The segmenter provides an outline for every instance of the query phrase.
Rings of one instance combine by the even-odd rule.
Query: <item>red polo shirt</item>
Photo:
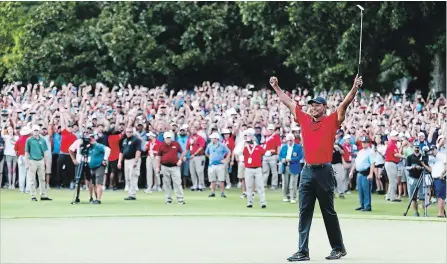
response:
[[[77,139],[77,138],[74,134],[69,132],[65,129],[61,131],[61,141],[60,152],[63,153],[69,153],[69,148]]]
[[[265,149],[259,145],[255,145],[253,150],[253,146],[245,146],[243,151],[244,157],[244,162],[245,168],[257,168],[262,167],[262,157],[265,153]],[[248,162],[251,157],[251,163]]]
[[[301,106],[297,105],[296,110],[296,122],[300,125],[302,133],[302,138],[306,163],[311,164],[317,164],[330,163],[332,160],[333,148],[335,140],[335,135],[338,128],[339,127],[337,110],[328,116],[324,116],[319,122],[314,122],[311,116],[301,110]]]
[[[273,156],[278,154],[278,149],[281,145],[281,139],[279,135],[275,133],[271,134],[273,135],[267,136],[266,135],[264,147],[266,151],[271,151]]]
[[[231,136],[227,139],[223,139],[222,143],[227,146],[230,151],[233,152],[235,147],[235,142],[233,136]]]
[[[385,161],[387,162],[391,162],[398,163],[400,162],[400,158],[395,157],[394,155],[399,152],[397,145],[395,140],[391,140],[391,138],[388,143],[387,148],[385,154]]]
[[[172,141],[170,145],[164,142],[159,145],[159,149],[158,156],[160,156],[160,162],[162,165],[169,166],[176,166],[177,162],[178,162],[179,158],[178,154],[182,152],[182,151],[181,147],[179,143],[175,141]]]
[[[122,137],[121,133],[116,135],[110,135],[108,136],[108,140],[109,146],[111,150],[109,157],[109,161],[113,161],[118,160],[120,152],[120,141]]]
[[[199,156],[200,155],[204,155],[205,150],[206,142],[204,138],[196,134],[197,135],[192,135],[187,142],[186,146],[186,150],[189,150],[191,155],[195,154],[195,155]],[[199,148],[202,148],[200,152],[196,154],[196,153]]]
[[[25,147],[27,139],[31,136],[30,135],[26,135],[24,136],[20,136],[16,143],[14,147],[14,149],[16,152],[17,157],[24,155],[25,155]]]
[[[345,143],[342,145],[344,153],[343,158],[345,162],[351,162],[352,160],[352,145],[349,143]]]
[[[161,146],[161,141],[157,140],[153,141],[149,140],[146,144],[146,149],[148,150],[148,154],[150,157],[152,153],[156,157],[159,150],[160,144]]]
[[[300,144],[300,139],[298,138],[296,138],[294,142],[296,143],[294,144]]]

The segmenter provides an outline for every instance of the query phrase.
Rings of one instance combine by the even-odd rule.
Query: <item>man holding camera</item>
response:
[[[88,185],[89,189],[90,198],[89,202],[92,204],[101,204],[102,191],[102,184],[104,180],[105,170],[108,158],[111,152],[109,148],[97,142],[92,132],[91,128],[87,128],[84,132],[82,138],[75,141],[69,148],[69,153],[75,166],[77,166],[76,171],[77,173],[81,173],[81,175],[76,175],[78,181],[80,181],[82,175],[84,175]],[[79,204],[79,194],[80,182],[78,182],[78,195],[75,202]],[[95,191],[96,196],[96,200],[93,200],[93,191]],[[87,160],[83,160],[85,155],[87,156]],[[77,167],[79,166],[84,166],[81,168]]]
[[[434,181],[433,183],[434,185],[435,195],[437,199],[438,217],[445,218],[445,210],[444,208],[446,196],[446,183],[447,163],[447,159],[445,154],[438,151],[437,145],[433,145],[430,147],[429,158],[429,168],[427,168],[431,174]]]
[[[423,168],[430,170],[426,164],[422,162],[422,155],[420,149],[420,144],[416,141],[413,147],[413,153],[407,157],[406,161],[406,165],[405,169],[409,172],[407,180],[408,192],[411,200],[412,197],[412,206],[415,212],[413,216],[419,216],[417,199],[423,202],[425,199],[424,194],[424,190],[422,183],[416,191],[418,180],[422,176],[422,172]],[[413,197],[412,196],[414,192],[418,192]]]

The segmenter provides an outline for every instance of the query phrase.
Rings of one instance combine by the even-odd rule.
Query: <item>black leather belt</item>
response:
[[[331,163],[325,163],[321,164],[305,164],[305,166],[312,168],[322,168],[327,166],[331,166]]]

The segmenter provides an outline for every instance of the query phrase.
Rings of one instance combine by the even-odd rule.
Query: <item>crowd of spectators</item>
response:
[[[24,156],[26,139],[34,127],[38,127],[47,144],[52,157],[46,167],[46,181],[50,188],[74,188],[74,165],[68,154],[70,145],[88,129],[92,131],[96,141],[110,147],[109,168],[104,179],[104,189],[115,190],[125,188],[123,170],[110,169],[111,164],[116,164],[120,151],[120,145],[126,136],[125,129],[129,127],[142,142],[142,147],[139,187],[146,188],[146,193],[161,191],[159,175],[146,169],[149,137],[154,137],[159,141],[164,141],[163,132],[172,131],[181,147],[186,148],[189,135],[197,135],[209,144],[211,134],[216,132],[221,135],[220,141],[225,143],[231,151],[243,140],[243,131],[254,127],[257,144],[263,144],[270,130],[278,135],[284,144],[288,133],[294,134],[296,143],[300,144],[300,126],[295,123],[289,110],[267,86],[256,89],[252,84],[245,87],[227,86],[206,81],[190,90],[168,90],[166,85],[152,88],[142,86],[122,85],[107,87],[99,82],[93,87],[84,83],[76,87],[70,83],[56,88],[53,82],[49,84],[7,85],[2,88],[0,103],[1,114],[0,165],[0,184],[3,188],[16,189],[25,193],[29,191]],[[412,154],[413,144],[419,144],[421,148],[436,146],[439,152],[446,153],[447,149],[446,100],[443,94],[436,98],[431,93],[424,99],[419,91],[412,95],[400,94],[380,94],[360,91],[348,111],[335,139],[334,156],[341,155],[342,167],[337,168],[337,191],[340,198],[355,188],[355,178],[349,179],[350,165],[362,147],[362,139],[368,137],[376,154],[373,190],[380,194],[387,193],[388,183],[384,166],[387,143],[390,136],[395,137],[402,157],[398,165],[398,187],[395,194],[398,200],[408,195],[406,180],[408,173],[404,168],[406,158]],[[183,187],[200,191],[209,186],[207,166],[208,159],[204,158],[204,167],[189,166],[190,154],[186,154],[181,170]],[[240,187],[237,157],[232,155],[225,183],[227,189]],[[338,90],[312,94],[326,98],[328,114],[334,111],[344,98],[344,93]],[[297,88],[288,93],[305,111],[312,92],[306,89]],[[270,184],[272,190],[281,187],[281,177],[274,179],[279,170],[267,167],[267,175],[272,176],[265,180],[265,185]],[[203,174],[205,184],[194,179]],[[340,159],[333,159],[334,166]]]

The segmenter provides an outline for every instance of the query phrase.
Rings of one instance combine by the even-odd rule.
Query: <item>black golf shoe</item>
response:
[[[334,249],[331,251],[330,255],[325,258],[328,260],[332,260],[339,259],[344,256],[346,256],[347,253],[345,249],[343,248],[342,250],[338,250]]]
[[[309,261],[310,259],[310,258],[307,254],[299,253],[301,252],[297,252],[295,253],[290,257],[286,259],[290,262],[306,261]]]

